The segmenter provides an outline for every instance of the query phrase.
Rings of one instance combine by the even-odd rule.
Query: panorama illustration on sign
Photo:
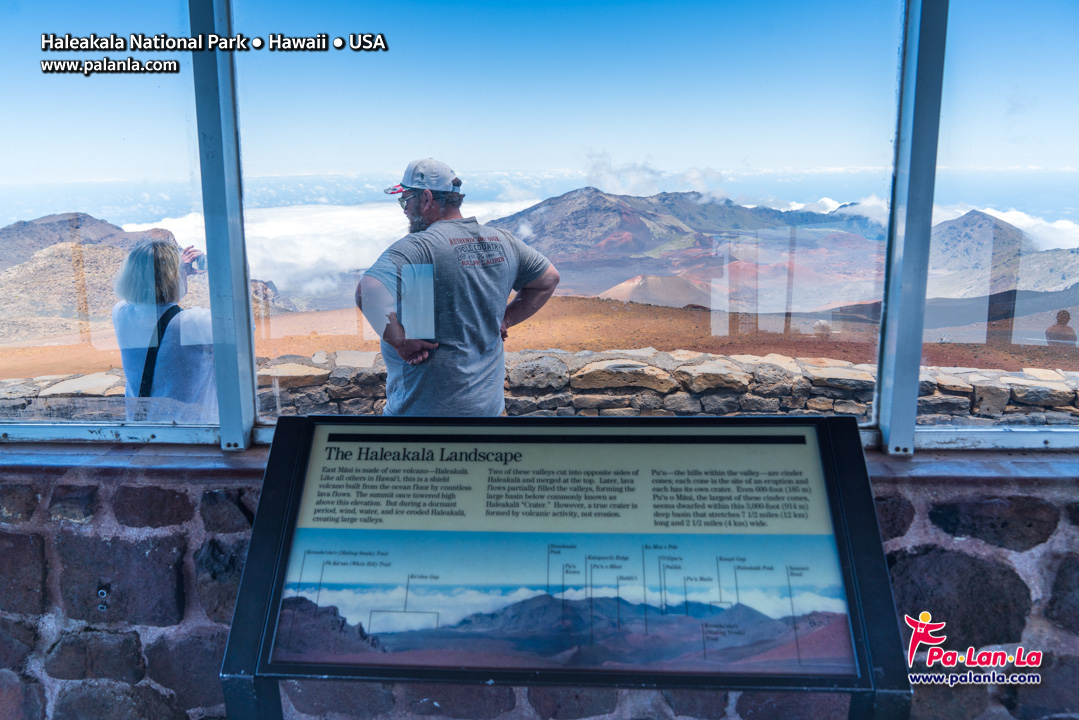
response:
[[[590,669],[607,671],[851,676],[857,674],[844,587],[815,437],[811,428],[756,429],[753,436],[713,429],[693,442],[640,443],[581,438],[566,442],[508,436],[481,442],[444,436],[401,441],[325,425],[317,428],[283,586],[272,653],[274,662],[357,665],[521,669]]]

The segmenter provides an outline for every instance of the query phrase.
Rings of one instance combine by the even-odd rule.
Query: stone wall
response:
[[[33,446],[22,450],[10,445],[3,448],[0,493],[0,718],[74,720],[171,719],[224,717],[220,684],[217,680],[258,496],[265,450],[248,453],[242,461],[200,448],[76,447]]]
[[[0,717],[4,720],[202,720],[225,717],[218,675],[259,491],[266,449],[225,455],[212,448],[87,445],[8,445],[0,456]],[[869,463],[899,611],[914,616],[926,610],[948,623],[949,646],[1014,650],[1018,644],[1045,652],[1042,685],[1026,687],[937,687],[916,689],[913,717],[990,720],[1056,718],[1079,712],[1079,491],[1079,454],[930,453],[903,461],[870,453]],[[310,682],[283,683],[284,716],[293,720],[418,720],[422,718],[604,720],[683,719],[738,720],[846,718],[848,699],[842,695],[405,684]],[[561,377],[532,364],[531,378]],[[535,397],[552,394],[544,379]],[[586,398],[609,388],[587,387]]]
[[[506,407],[509,415],[638,416],[760,414],[836,414],[856,416],[861,422],[871,417],[877,366],[820,358],[792,358],[776,354],[719,356],[688,351],[661,352],[649,349],[604,352],[524,351],[507,355]],[[1061,425],[1079,424],[1079,373],[1029,367],[1020,372],[966,368],[926,367],[919,381],[919,424],[976,426]],[[385,401],[385,365],[375,352],[343,351],[258,360],[259,404],[263,416],[306,414],[379,414]],[[0,381],[0,418],[105,421],[124,418],[123,378],[119,370],[81,376],[54,376]]]

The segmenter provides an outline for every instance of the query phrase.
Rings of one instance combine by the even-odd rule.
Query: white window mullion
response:
[[[886,268],[884,310],[882,315],[879,372],[879,422],[884,450],[890,454],[907,455],[913,453],[928,271],[948,6],[948,0],[908,0],[900,86],[899,111],[889,234],[889,252]]]
[[[26,442],[88,442],[111,443],[166,444],[217,444],[221,435],[217,427],[159,425],[148,423],[106,425],[78,422],[42,423],[13,424],[0,426],[0,444]]]
[[[256,413],[255,370],[249,278],[244,237],[234,55],[230,52],[192,52],[208,262],[208,270],[220,419],[220,439],[223,450],[239,450],[249,446]],[[232,36],[230,0],[189,0],[192,35]]]

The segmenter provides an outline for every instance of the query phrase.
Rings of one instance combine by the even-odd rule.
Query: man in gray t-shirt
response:
[[[385,190],[396,195],[410,223],[410,233],[387,249],[363,277],[357,289],[357,303],[381,338],[382,354],[387,367],[387,392],[386,415],[435,416],[497,416],[503,412],[505,370],[503,344],[508,328],[530,317],[548,301],[559,281],[558,272],[548,260],[509,233],[478,224],[475,218],[461,216],[461,182],[447,165],[431,159],[410,162],[401,184]],[[507,306],[511,290],[517,294]]]

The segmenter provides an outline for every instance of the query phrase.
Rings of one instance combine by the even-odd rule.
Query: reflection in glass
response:
[[[141,242],[156,241],[205,248],[201,220],[190,53],[133,50],[103,53],[41,50],[41,33],[53,30],[60,36],[109,38],[113,34],[127,45],[131,33],[189,37],[187,2],[139,3],[123,0],[100,7],[59,0],[45,4],[9,3],[3,11],[5,90],[6,112],[0,116],[0,131],[5,139],[0,166],[0,370],[0,420],[120,422],[142,415],[163,422],[186,422],[187,416],[152,397],[146,411],[128,415],[122,353],[111,316],[118,299],[112,285],[128,253]],[[125,62],[129,55],[143,65],[178,67],[178,72],[108,73],[101,63],[104,54]],[[209,307],[205,276],[193,276],[182,304]],[[97,63],[95,72],[42,72],[42,62]],[[185,310],[176,328],[190,324]],[[149,334],[137,342],[149,344]]]
[[[478,222],[507,230],[552,260],[563,278],[554,299],[505,341],[508,353],[541,350],[566,351],[574,373],[588,364],[587,352],[621,351],[666,374],[661,354],[681,353],[669,363],[723,359],[748,376],[783,371],[785,383],[728,381],[744,398],[694,390],[691,403],[652,397],[609,407],[575,405],[549,384],[508,405],[509,414],[845,412],[871,419],[890,179],[902,5],[843,2],[824,11],[797,3],[783,3],[782,12],[747,4],[699,3],[678,14],[659,2],[636,3],[613,12],[602,2],[442,5],[426,2],[417,16],[403,16],[387,7],[267,6],[236,0],[236,25],[252,38],[290,28],[290,35],[309,36],[351,26],[378,27],[393,52],[242,53],[237,63],[244,173],[245,233],[252,276],[275,286],[279,297],[256,322],[262,419],[290,413],[381,412],[383,398],[376,389],[384,370],[376,337],[353,305],[356,282],[388,246],[409,232],[406,218],[381,189],[399,180],[402,163],[432,155],[456,168]],[[455,47],[452,75],[462,81],[484,77],[484,89],[472,98],[425,111],[416,84],[432,72],[425,48],[456,32],[514,38],[516,51],[493,60],[484,44]],[[666,38],[659,53],[640,53],[625,37]],[[828,376],[811,379],[811,367]],[[562,50],[549,52],[554,36]]]
[[[1067,1],[1047,0],[1022,11],[1008,3],[953,0],[950,7],[937,177],[923,341],[923,372],[918,423],[944,425],[1079,425],[1076,397],[1079,363],[1072,318],[1079,309],[1079,177],[1079,146],[1072,123],[1079,110],[1079,84],[1071,71],[1079,61],[1074,35],[1079,26],[1079,8]]]
[[[112,310],[112,319],[123,362],[127,419],[186,424],[215,424],[218,418],[217,391],[214,373],[212,323],[209,310],[198,307],[179,308],[178,302],[187,294],[188,278],[200,273],[195,266],[205,255],[192,248],[182,249],[173,239],[152,239],[138,244],[127,256],[116,280],[116,293],[121,299]]]
[[[436,337],[435,324],[434,266],[428,263],[403,265],[400,269],[400,287],[397,296],[401,298],[401,323],[408,338],[421,339],[432,339]]]

